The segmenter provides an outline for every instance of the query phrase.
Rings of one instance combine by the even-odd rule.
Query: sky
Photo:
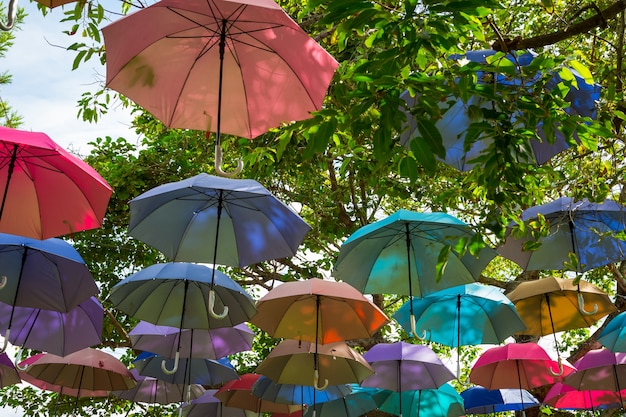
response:
[[[44,132],[65,149],[76,151],[82,155],[89,153],[89,142],[99,137],[110,136],[116,138],[120,136],[135,142],[138,136],[129,128],[131,117],[127,110],[117,109],[106,115],[95,125],[77,119],[78,108],[77,103],[84,91],[97,91],[96,82],[104,82],[106,71],[96,58],[84,63],[76,70],[72,72],[72,64],[75,54],[64,48],[75,42],[80,42],[81,38],[77,36],[71,37],[62,33],[66,26],[58,22],[63,16],[63,7],[73,7],[70,5],[52,9],[49,16],[43,17],[35,5],[28,0],[20,0],[18,5],[25,8],[28,14],[20,30],[13,31],[16,37],[14,45],[0,61],[0,71],[7,71],[13,76],[11,85],[0,87],[0,97],[23,117],[24,122],[20,129],[24,130]],[[2,16],[2,20],[6,22],[6,16]]]

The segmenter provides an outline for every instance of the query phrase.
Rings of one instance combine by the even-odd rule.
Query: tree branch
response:
[[[493,50],[503,51],[527,49],[536,48],[554,44],[577,35],[589,32],[593,29],[606,26],[607,21],[615,18],[618,14],[626,9],[626,0],[619,0],[595,15],[576,24],[569,26],[562,30],[551,33],[525,39],[520,37],[512,39],[497,39],[492,45]]]

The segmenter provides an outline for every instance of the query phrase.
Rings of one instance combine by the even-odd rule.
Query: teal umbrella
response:
[[[597,340],[601,344],[613,352],[626,352],[626,312],[621,312],[614,317],[602,330]]]
[[[334,400],[310,405],[303,414],[303,417],[358,417],[366,414],[378,408],[378,403],[382,398],[379,397],[384,390],[373,388],[367,388],[354,384],[350,384],[352,391],[344,396]]]
[[[414,390],[401,392],[389,391],[385,391],[386,396],[382,395],[382,401],[379,406],[380,410],[392,415],[417,417],[421,416],[436,417],[456,417],[465,415],[464,400],[450,384],[445,384],[437,389]]]
[[[442,212],[424,213],[400,210],[386,218],[358,229],[342,244],[333,274],[336,279],[345,281],[364,293],[371,294],[395,294],[421,297],[450,287],[475,282],[489,262],[497,255],[495,250],[485,245],[481,239],[470,226],[453,216]]]

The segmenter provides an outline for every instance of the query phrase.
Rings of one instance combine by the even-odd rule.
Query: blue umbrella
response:
[[[481,155],[493,142],[493,138],[482,136],[467,149],[465,142],[466,133],[472,122],[469,112],[471,106],[491,109],[495,104],[477,96],[471,96],[467,101],[457,100],[449,108],[442,108],[443,117],[435,124],[441,135],[446,152],[444,162],[462,171],[470,170],[474,166],[473,159]],[[476,76],[480,84],[493,84],[497,95],[512,87],[531,88],[541,76],[540,72],[532,76],[522,75],[523,68],[531,65],[537,55],[531,52],[511,52],[493,64],[494,72],[477,71]],[[569,114],[595,118],[597,113],[595,103],[600,97],[600,85],[589,80],[575,69],[564,66],[561,73],[574,80],[564,99],[571,105],[565,111]],[[542,124],[538,124],[536,129],[538,137],[530,140],[526,148],[521,148],[518,157],[522,161],[528,161],[528,155],[532,158],[531,162],[542,165],[555,155],[570,147],[564,135],[555,128],[555,139],[553,143],[547,142]],[[408,147],[411,140],[421,135],[416,118],[408,112],[406,125],[400,137],[402,144]],[[452,56],[453,59],[466,59],[472,62],[484,64],[498,52],[494,50],[480,50]],[[555,73],[545,85],[546,90],[551,90],[564,81],[559,73]],[[401,96],[411,108],[415,105],[415,99],[406,91]],[[511,121],[515,122],[515,115],[511,115]]]
[[[265,400],[277,403],[299,405],[307,405],[315,403],[322,403],[338,399],[347,395],[353,391],[348,384],[329,386],[322,390],[318,390],[312,386],[308,385],[288,384],[277,383],[262,375],[252,386],[252,393]]]
[[[239,378],[238,374],[233,366],[227,358],[222,358],[217,360],[196,358],[183,358],[179,359],[179,365],[176,372],[170,373],[163,370],[163,361],[168,369],[172,367],[174,359],[168,358],[148,352],[142,352],[133,362],[140,375],[156,378],[156,379],[174,384],[198,384],[208,386],[220,385],[228,381],[234,380]]]
[[[421,416],[436,417],[457,417],[465,414],[464,404],[463,399],[452,386],[448,384],[444,384],[437,389],[412,390],[403,392],[387,391],[380,395],[381,401],[379,407],[380,410],[393,415],[417,417]]]
[[[614,317],[602,330],[599,335],[597,341],[608,349],[613,352],[626,352],[626,312],[621,312]]]
[[[521,213],[521,221],[527,224],[538,220],[540,216],[545,218],[549,231],[547,235],[542,235],[538,238],[533,238],[537,231],[527,225],[523,234],[514,232],[515,223],[508,226],[506,242],[496,250],[500,255],[513,261],[528,270],[571,270],[582,272],[626,259],[626,241],[616,238],[615,234],[626,230],[626,208],[612,200],[606,200],[602,203],[593,203],[586,200],[577,201],[568,197],[562,197],[551,202],[526,209]]]
[[[483,387],[477,386],[473,386],[460,393],[464,401],[465,411],[470,414],[486,414],[510,411],[519,411],[540,405],[539,401],[531,394],[527,390],[521,389],[501,389],[489,390]]]

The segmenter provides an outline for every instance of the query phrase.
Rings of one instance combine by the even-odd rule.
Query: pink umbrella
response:
[[[470,381],[475,384],[491,390],[505,388],[519,388],[528,390],[545,385],[550,385],[560,381],[562,377],[571,374],[576,369],[552,359],[546,351],[536,343],[529,342],[527,343],[512,343],[488,349],[480,356],[470,371]]]
[[[544,399],[543,403],[559,409],[580,410],[594,410],[606,408],[616,408],[621,406],[621,401],[620,394],[613,391],[605,390],[578,390],[562,383],[556,383],[549,390]]]
[[[0,232],[38,239],[45,239],[75,233],[81,231],[100,227],[112,192],[110,185],[91,167],[83,161],[64,150],[44,133],[24,131],[0,126]]]
[[[328,87],[338,63],[288,16],[274,0],[163,0],[102,28],[107,50],[107,85],[133,100],[169,127],[216,131],[216,169],[221,163],[220,132],[252,139],[283,123],[311,118],[310,112],[320,109]]]

